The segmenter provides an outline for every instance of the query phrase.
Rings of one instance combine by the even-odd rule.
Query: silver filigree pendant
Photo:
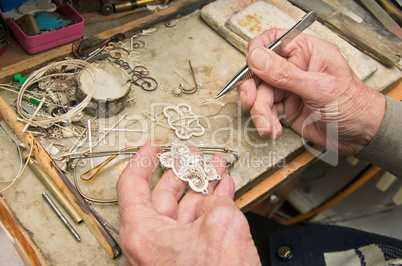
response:
[[[207,189],[209,181],[216,180],[220,180],[221,176],[217,174],[217,172],[215,168],[204,161],[202,156],[198,154],[191,151],[185,144],[176,143],[171,145],[171,152],[166,152],[162,154],[158,154],[158,157],[162,165],[167,168],[172,168],[175,175],[180,179],[189,183],[190,188],[197,192],[201,192],[205,194],[209,193]]]
[[[168,125],[174,130],[177,137],[183,140],[187,140],[193,136],[202,136],[205,132],[205,128],[201,125],[200,125],[198,116],[193,113],[190,106],[184,103],[182,103],[176,106],[168,106],[163,109],[163,113],[168,120]]]

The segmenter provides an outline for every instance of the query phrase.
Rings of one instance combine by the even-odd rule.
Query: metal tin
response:
[[[131,86],[130,78],[126,71],[115,63],[107,62],[91,63],[93,71],[85,68],[82,70],[78,77],[78,87],[76,97],[78,102],[82,101],[92,89],[92,86],[96,86],[96,90],[91,100],[84,110],[87,114],[98,117],[107,117],[115,115],[122,111],[126,107]]]

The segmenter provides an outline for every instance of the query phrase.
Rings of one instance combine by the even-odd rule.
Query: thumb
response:
[[[267,48],[256,48],[248,55],[247,60],[248,65],[251,71],[262,80],[275,87],[289,91],[299,95],[304,98],[314,95],[312,83],[316,78],[309,73],[302,70]]]

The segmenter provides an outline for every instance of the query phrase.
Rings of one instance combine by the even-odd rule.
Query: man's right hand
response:
[[[385,113],[385,97],[380,93],[366,86],[353,72],[337,47],[321,39],[302,33],[282,50],[279,55],[266,48],[270,43],[286,32],[281,29],[271,29],[256,37],[250,42],[247,63],[256,77],[245,82],[238,89],[240,99],[244,109],[250,109],[253,121],[261,136],[277,139],[282,132],[282,124],[293,129],[307,139],[317,144],[328,148],[345,155],[356,155],[368,145],[380,128]]]

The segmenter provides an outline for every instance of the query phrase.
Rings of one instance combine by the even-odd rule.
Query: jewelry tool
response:
[[[288,31],[283,35],[271,43],[267,48],[273,51],[278,54],[279,54],[282,49],[288,44],[303,31],[311,25],[317,18],[317,14],[315,10],[309,12]],[[213,99],[218,99],[222,97],[248,79],[254,76],[254,75],[247,65],[243,66],[229,81],[222,89]]]
[[[43,193],[42,194],[43,198],[45,199],[54,211],[56,214],[61,220],[66,227],[78,242],[82,241],[79,235],[75,229],[72,226],[60,210],[46,192]]]
[[[7,104],[1,96],[0,99],[0,114],[4,120],[24,145],[25,147],[29,148],[33,147],[32,152],[33,157],[37,160],[38,164],[44,169],[52,180],[59,188],[82,217],[86,225],[111,258],[116,258],[121,254],[121,250],[117,242],[97,219],[88,206],[88,203],[80,196],[75,188],[53,160],[52,160],[39,141],[33,137],[31,133],[26,132],[21,134],[24,124],[17,121],[17,115],[11,107]]]

